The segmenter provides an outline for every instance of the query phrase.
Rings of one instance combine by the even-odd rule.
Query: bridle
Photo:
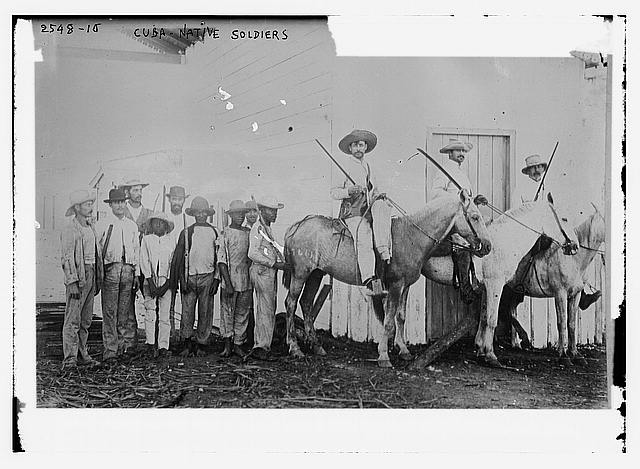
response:
[[[562,250],[565,255],[571,255],[577,253],[577,244],[571,240],[568,236],[561,223],[556,210],[553,204],[549,202],[549,206],[554,216],[554,218],[558,226],[560,231],[564,238],[565,243],[561,245]]]

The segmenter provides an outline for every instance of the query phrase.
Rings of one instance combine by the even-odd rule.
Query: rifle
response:
[[[166,202],[166,185],[163,185],[162,200],[162,210],[163,214],[165,212]]]
[[[184,257],[184,277],[185,285],[183,290],[186,290],[188,282],[189,266],[189,242],[188,231],[186,223],[186,215],[184,212],[183,215],[184,235],[184,244],[185,248]]]
[[[549,169],[556,152],[559,142],[560,141],[557,141],[553,151],[546,168],[535,195],[534,200],[535,201],[537,201],[540,192]]]
[[[419,148],[416,149],[421,153],[430,161],[441,171],[449,178],[452,183],[456,186],[458,190],[461,190],[462,188],[458,182],[437,162],[434,158],[429,155],[423,150]]]
[[[324,146],[320,143],[318,139],[314,139],[316,142],[322,149],[326,154],[347,178],[352,184],[357,185],[355,181],[347,172],[337,161]],[[367,190],[372,190],[373,186],[369,180]]]

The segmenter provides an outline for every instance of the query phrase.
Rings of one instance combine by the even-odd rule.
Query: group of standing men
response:
[[[225,345],[222,356],[228,357],[235,353],[242,357],[268,358],[274,328],[277,288],[276,271],[285,268],[284,259],[270,228],[283,204],[270,197],[257,201],[233,200],[226,212],[232,222],[221,233],[207,221],[216,212],[205,198],[196,196],[183,213],[184,204],[189,197],[181,186],[171,187],[168,193],[169,213],[153,212],[142,205],[142,190],[148,185],[136,179],[110,190],[106,201],[111,211],[106,217],[94,223],[94,194],[86,190],[77,190],[71,194],[66,216],[73,216],[61,234],[62,261],[66,290],[66,305],[63,329],[63,368],[97,364],[87,350],[88,331],[92,321],[94,297],[102,291],[102,314],[103,364],[114,365],[121,357],[130,358],[139,355],[135,298],[140,294],[143,304],[147,355],[161,358],[169,355],[170,338],[177,334],[177,348],[181,356],[203,355],[212,329],[214,297],[220,284],[220,329]],[[242,346],[253,336],[254,347],[249,355]],[[177,312],[181,312],[179,334],[176,329]],[[256,296],[255,313],[253,297],[254,289]],[[197,312],[197,328],[194,332]]]

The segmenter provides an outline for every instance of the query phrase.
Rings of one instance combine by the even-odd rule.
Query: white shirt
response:
[[[536,181],[527,176],[517,179],[517,185],[512,195],[511,204],[512,207],[517,207],[527,202],[533,201],[534,198],[539,185],[539,181]],[[546,196],[546,191],[544,185],[542,186],[537,200],[544,199]]]
[[[366,161],[366,156],[360,160],[359,160],[354,157],[350,157],[343,165],[343,167],[348,174],[354,179],[355,184],[367,189],[367,173],[369,177],[369,181],[374,188],[368,193],[369,199],[373,192],[383,192],[378,185],[378,181],[374,174],[374,169],[367,160]],[[342,185],[331,188],[330,194],[333,199],[339,200],[349,198],[348,188],[354,184],[346,177]]]
[[[215,256],[217,245],[217,237],[214,230],[207,226],[199,226],[195,225],[189,252],[189,275],[205,274],[215,272],[217,267],[215,260]]]
[[[179,238],[180,234],[185,227],[184,222],[186,218],[186,214],[184,217],[182,212],[176,215],[169,210],[166,214],[169,219],[174,223],[174,229],[167,235],[173,241],[174,247],[176,246]]]
[[[99,248],[103,251],[108,231],[110,225],[114,225],[104,257],[104,264],[108,265],[115,262],[122,262],[123,254],[124,249],[125,264],[135,265],[137,276],[139,273],[139,252],[140,248],[139,243],[138,227],[135,222],[126,217],[119,219],[111,213],[101,220],[96,225],[96,232],[99,242]]]
[[[170,275],[170,270],[171,260],[174,249],[173,240],[167,235],[160,237],[155,234],[144,235],[142,240],[140,256],[140,269],[143,275],[147,278],[153,278],[155,282],[160,277],[168,278]]]
[[[433,182],[431,190],[430,197],[432,199],[448,194],[458,195],[459,190],[455,185],[442,171],[436,170],[437,174]],[[442,164],[443,168],[458,182],[462,189],[466,189],[471,193],[473,193],[472,185],[465,171],[455,162],[447,158]]]
[[[135,208],[129,203],[127,203],[127,207],[133,218],[133,220],[137,222],[143,207],[141,203],[138,207],[139,208]]]

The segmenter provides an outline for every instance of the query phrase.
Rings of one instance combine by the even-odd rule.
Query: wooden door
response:
[[[443,163],[448,156],[438,151],[453,139],[471,143],[473,147],[466,157],[462,167],[467,174],[472,185],[473,195],[484,194],[491,204],[502,210],[508,209],[510,200],[510,183],[513,179],[515,151],[515,131],[494,129],[467,129],[457,128],[445,129],[435,128],[428,130],[426,146],[428,154]],[[425,288],[426,330],[426,340],[438,338],[451,329],[463,315],[468,307],[460,298],[458,290],[427,280]],[[425,190],[427,202],[432,198],[430,192],[434,179],[439,172],[435,166],[427,162],[425,173]],[[487,223],[498,215],[486,207],[479,207]]]

